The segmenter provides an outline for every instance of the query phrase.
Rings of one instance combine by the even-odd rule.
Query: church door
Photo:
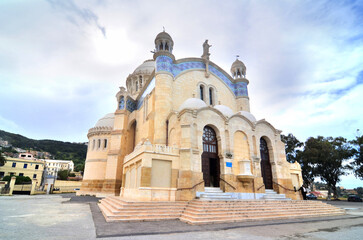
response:
[[[203,131],[203,145],[202,162],[202,166],[203,178],[206,187],[219,187],[220,175],[220,161],[218,155],[218,147],[216,134],[214,130],[210,127],[206,126]]]
[[[272,176],[271,166],[269,156],[269,152],[266,140],[262,138],[260,140],[260,145],[261,165],[261,171],[263,179],[264,184],[266,189],[273,189]]]

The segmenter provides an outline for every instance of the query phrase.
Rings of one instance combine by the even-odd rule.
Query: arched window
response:
[[[135,83],[136,87],[136,91],[138,91],[139,87],[139,86],[137,79]]]
[[[93,151],[95,148],[95,144],[96,146],[95,142],[95,138],[93,141],[92,148]]]
[[[204,86],[200,85],[200,99],[204,101]]]
[[[102,140],[98,139],[98,149],[102,148],[101,147],[101,141]]]
[[[124,96],[121,96],[119,103],[119,108],[120,110],[124,109],[125,105]]]
[[[203,128],[203,150],[204,152],[215,153],[217,154],[217,137],[215,132],[211,127],[207,126]]]
[[[159,48],[159,50],[163,50],[163,45],[161,41]]]
[[[214,98],[213,97],[213,89],[211,88],[209,88],[209,104],[212,105],[213,105]]]
[[[165,50],[167,50],[168,52],[169,48],[169,47],[167,43],[165,45]]]
[[[139,77],[140,89],[142,88],[143,82],[142,76],[140,75]]]
[[[107,147],[107,143],[108,145],[107,139],[104,139],[104,149],[108,148]]]

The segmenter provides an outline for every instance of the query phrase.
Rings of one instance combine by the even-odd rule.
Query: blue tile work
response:
[[[182,72],[186,70],[193,69],[205,69],[205,64],[202,62],[182,62],[184,63],[174,64],[174,65],[172,69],[172,73],[174,76],[175,77],[179,75]]]
[[[156,62],[156,70],[157,72],[161,71],[165,71],[172,72],[173,66],[173,61],[170,57],[166,56],[158,56]]]
[[[178,76],[178,75],[184,71],[192,69],[203,69],[203,71],[206,67],[204,63],[195,61],[196,62],[185,62],[177,64],[173,64],[173,62],[171,58],[167,56],[158,56],[156,59],[156,72],[161,71],[167,71],[173,74],[174,77]],[[210,65],[209,66],[209,71],[216,75],[218,77],[232,90],[236,97],[237,96],[248,96],[247,85],[248,84],[243,82],[235,83],[231,82],[229,78],[221,72],[214,67]]]
[[[137,102],[132,100],[133,99],[127,99],[126,104],[126,109],[131,112],[132,112],[136,109],[137,105]]]

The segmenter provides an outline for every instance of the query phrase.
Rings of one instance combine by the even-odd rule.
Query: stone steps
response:
[[[253,216],[245,217],[247,216],[239,217],[230,216],[223,218],[213,218],[195,219],[187,218],[189,217],[183,215],[180,219],[181,221],[194,225],[206,224],[219,223],[238,222],[259,221],[284,219],[305,218],[322,217],[327,216],[331,216],[342,215],[346,213],[327,213],[316,215],[318,214],[313,213],[311,214],[302,214],[293,216],[291,215],[280,215],[258,216]]]
[[[141,202],[126,200],[119,197],[108,197],[100,201],[99,206],[107,222],[120,221],[151,221],[179,219],[190,224],[201,224],[246,221],[251,221],[275,219],[297,218],[331,216],[346,214],[344,210],[319,201],[297,201],[275,200],[223,200],[221,201],[195,200],[188,202]]]
[[[235,202],[211,201],[207,202],[203,201],[194,201],[190,202],[187,208],[184,212],[180,220],[191,224],[201,224],[227,222],[248,221],[275,219],[308,217],[332,216],[345,214],[344,210],[335,207],[321,202],[313,201],[269,201],[263,200],[261,201],[233,201]]]
[[[285,194],[277,194],[274,190],[270,189],[265,189],[265,193],[264,196],[260,199],[263,200],[291,200],[290,198],[286,198]]]
[[[224,192],[218,187],[205,187],[205,192],[198,192],[199,199],[202,200],[207,200],[205,201],[213,200],[218,201],[218,200],[222,201],[229,200],[236,200],[232,193]]]
[[[167,209],[180,207],[181,208],[185,208],[187,203],[185,202],[165,202],[167,203],[161,202],[132,202],[132,203],[124,201],[120,199],[117,199],[110,197],[107,198],[103,199],[102,198],[101,203],[105,202],[106,203],[113,204],[113,207],[117,209],[123,210],[132,209],[141,209],[139,210],[150,209],[150,207],[152,207],[156,209],[163,209],[161,208]]]

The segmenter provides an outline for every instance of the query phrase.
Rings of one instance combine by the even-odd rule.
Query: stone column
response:
[[[237,97],[236,101],[237,103],[237,110],[240,111],[245,111],[250,112],[250,108],[249,97],[245,96],[240,96],[242,97]]]
[[[122,183],[122,174],[123,160],[126,154],[126,146],[127,148],[126,139],[128,116],[129,114],[127,110],[118,110],[115,112],[114,129],[111,134],[110,143],[110,149],[108,153],[106,167],[105,178],[102,189],[102,193],[109,195],[116,195],[116,196],[120,194],[120,190]]]

